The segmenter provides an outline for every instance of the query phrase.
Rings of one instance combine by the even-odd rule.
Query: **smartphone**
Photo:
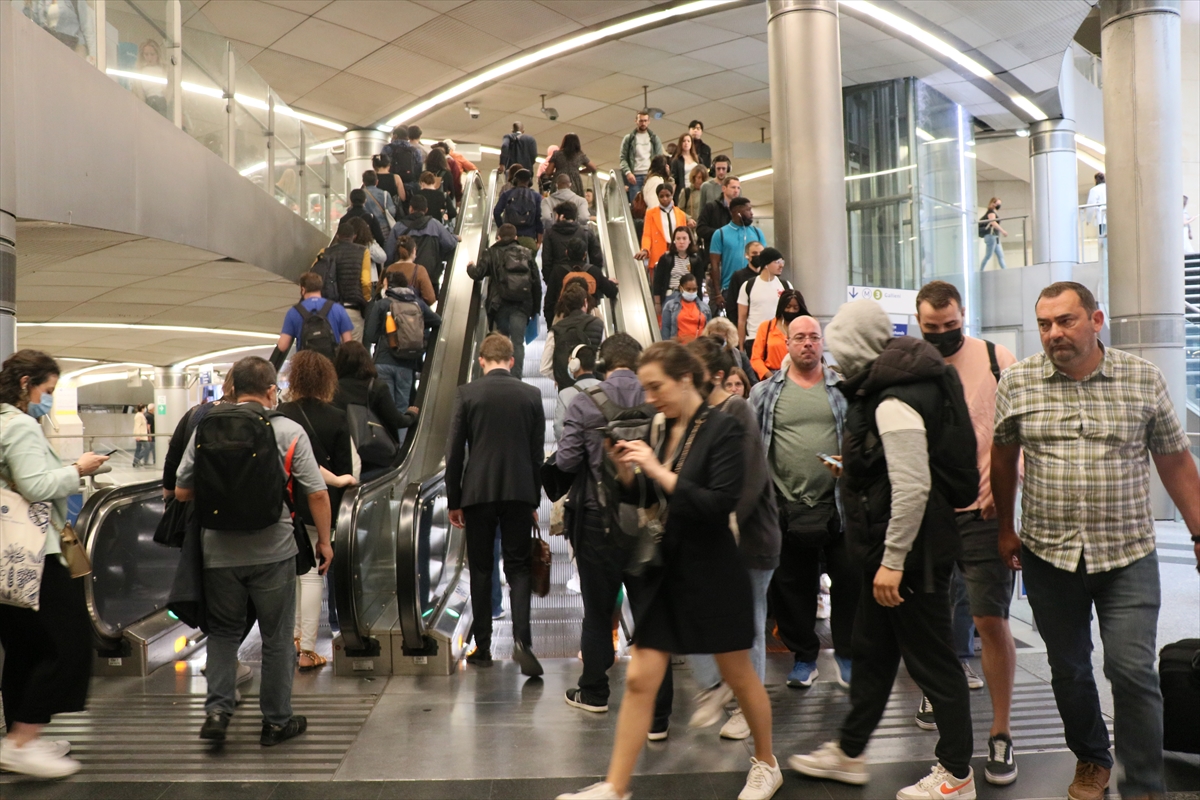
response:
[[[842,463],[828,454],[819,452],[816,455],[819,459],[828,465],[840,468],[842,467]]]
[[[112,446],[102,446],[92,451],[97,455],[104,456],[111,456],[118,452],[119,448]]]

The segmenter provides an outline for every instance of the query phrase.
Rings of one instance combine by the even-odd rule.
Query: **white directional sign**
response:
[[[874,300],[879,303],[888,314],[909,316],[916,314],[916,290],[909,290],[864,286],[847,286],[847,300],[852,301],[866,297]]]

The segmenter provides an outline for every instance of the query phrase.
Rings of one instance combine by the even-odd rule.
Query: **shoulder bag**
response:
[[[552,559],[550,545],[542,538],[538,525],[534,523],[532,533],[530,567],[531,587],[532,593],[540,597],[548,596],[550,589],[550,578]]]
[[[38,611],[40,604],[40,587],[44,567],[46,534],[51,518],[51,502],[30,503],[18,492],[9,488],[9,481],[6,477],[0,484],[0,603]]]

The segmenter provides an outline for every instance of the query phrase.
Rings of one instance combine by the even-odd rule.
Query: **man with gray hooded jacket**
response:
[[[893,338],[890,319],[878,303],[865,299],[843,305],[825,331],[826,343],[846,377],[840,387],[848,402],[843,441],[843,502],[847,543],[863,570],[863,587],[853,631],[853,674],[850,711],[841,728],[840,738],[807,755],[793,756],[788,763],[801,774],[861,785],[868,780],[863,752],[886,707],[902,655],[910,675],[934,704],[940,738],[935,750],[938,762],[927,777],[897,793],[898,800],[921,800],[932,796],[953,800],[974,800],[976,793],[970,761],[973,746],[968,685],[952,644],[948,587],[952,565],[960,550],[953,505],[947,500],[931,466],[930,453],[943,449],[945,389],[958,381],[942,379],[949,368],[932,344],[910,337]],[[968,427],[963,435],[974,453],[974,432]]]

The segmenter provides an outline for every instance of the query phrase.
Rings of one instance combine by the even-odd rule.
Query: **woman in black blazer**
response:
[[[634,499],[643,494],[634,481],[652,481],[647,495],[666,497],[666,517],[660,549],[661,565],[648,568],[644,577],[649,598],[635,621],[634,644],[606,783],[613,796],[624,797],[637,759],[651,728],[655,696],[674,654],[713,653],[723,678],[736,695],[754,737],[755,752],[746,786],[765,798],[782,783],[782,774],[772,751],[771,711],[768,696],[751,662],[749,653],[754,637],[752,588],[728,522],[742,492],[744,459],[740,439],[750,434],[732,417],[707,407],[697,387],[704,385],[705,368],[693,354],[675,341],[652,344],[641,356],[638,373],[647,400],[666,418],[665,430],[655,448],[642,441],[620,441],[611,450],[619,465],[619,477]]]
[[[667,252],[662,255],[655,266],[654,275],[653,295],[657,314],[661,317],[662,306],[671,293],[678,290],[678,276],[675,272],[676,258],[688,261],[688,269],[697,279],[699,298],[703,300],[703,287],[705,283],[704,256],[699,252],[695,234],[692,228],[681,226],[675,229],[672,243]]]
[[[344,411],[350,405],[363,405],[374,413],[397,445],[404,440],[399,432],[415,424],[418,411],[417,406],[410,406],[406,412],[400,412],[386,383],[378,379],[376,368],[368,351],[360,342],[350,341],[339,345],[334,366],[338,377],[338,387],[331,404]],[[396,457],[387,463],[380,463],[362,459],[361,481],[365,483],[382,474],[399,463],[402,452],[397,446]]]
[[[328,488],[332,513],[331,524],[335,524],[344,488],[356,484],[353,473],[352,446],[345,412],[330,404],[339,384],[333,364],[325,357],[309,349],[295,354],[288,363],[288,400],[279,406],[278,411],[304,428]],[[325,665],[327,660],[315,651],[324,587],[323,577],[316,568],[299,577],[299,590],[296,602],[298,611],[294,632],[300,671],[307,671]],[[317,534],[306,500],[302,494],[297,499],[297,511],[303,519],[315,549]]]

